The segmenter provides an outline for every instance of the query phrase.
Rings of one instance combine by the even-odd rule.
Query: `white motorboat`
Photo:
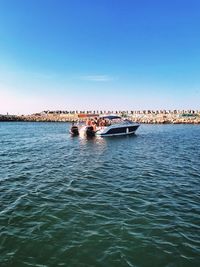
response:
[[[103,136],[101,137],[108,136],[116,136],[129,135],[134,134],[140,125],[125,118],[125,119],[119,116],[113,115],[105,115],[97,118],[97,117],[91,121],[89,125],[88,125],[86,121],[86,125],[79,126],[72,124],[72,126],[70,130],[71,134],[75,136],[81,134],[79,135],[84,135],[89,137],[98,136]]]

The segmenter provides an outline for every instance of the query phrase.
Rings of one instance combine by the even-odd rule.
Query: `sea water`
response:
[[[5,122],[0,124],[0,266],[18,267],[29,266],[72,266],[76,267],[97,266],[119,267],[124,266],[154,266],[158,267],[189,266],[198,266],[200,262],[200,125],[141,125],[135,136],[98,138],[71,137],[69,133],[70,123],[53,123]]]

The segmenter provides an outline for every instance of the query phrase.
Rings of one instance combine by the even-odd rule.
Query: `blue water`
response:
[[[5,123],[0,123],[0,266],[18,267],[29,266],[81,266],[106,266],[110,267],[127,266],[165,266],[169,267],[178,266],[199,266],[200,259],[200,125],[141,125],[135,136],[130,137],[100,138],[86,139],[82,137],[72,137],[67,133],[71,124],[63,123]]]

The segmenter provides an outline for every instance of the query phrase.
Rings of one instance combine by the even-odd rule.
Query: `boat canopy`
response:
[[[112,120],[115,119],[121,119],[121,117],[116,115],[104,115],[100,116],[100,118]]]

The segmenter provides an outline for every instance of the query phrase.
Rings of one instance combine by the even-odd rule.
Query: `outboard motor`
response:
[[[70,133],[74,136],[75,136],[79,135],[79,131],[78,126],[74,125],[73,124],[70,130]]]
[[[91,137],[95,136],[95,132],[93,126],[88,126],[86,130],[86,135],[87,137]]]

